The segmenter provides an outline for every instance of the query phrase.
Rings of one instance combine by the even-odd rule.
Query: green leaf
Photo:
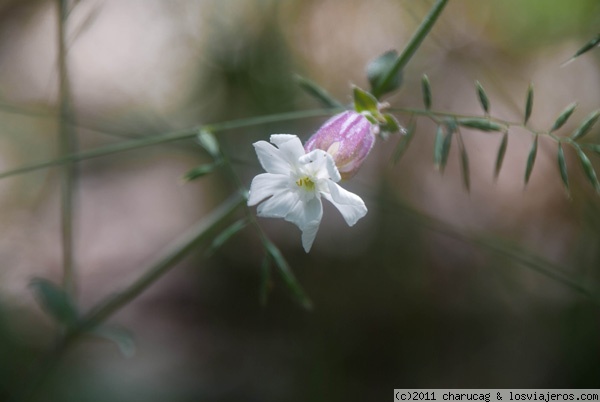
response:
[[[589,115],[579,126],[573,133],[570,138],[575,141],[583,137],[589,132],[600,116],[600,110],[597,110]]]
[[[387,133],[391,134],[394,133],[399,132],[401,128],[400,124],[396,118],[392,115],[387,113],[382,115],[385,121],[385,123],[379,125],[381,131]]]
[[[399,140],[393,155],[392,160],[393,164],[395,164],[399,161],[406,151],[412,140],[416,131],[416,123],[414,120],[408,127],[406,132]]]
[[[205,129],[200,129],[197,138],[200,144],[212,157],[216,159],[220,158],[220,149],[219,144],[214,135],[209,131]]]
[[[496,161],[494,175],[495,180],[499,175],[503,162],[507,147],[508,141],[508,132],[504,132],[498,151]]]
[[[204,176],[214,171],[220,164],[218,163],[214,163],[208,164],[198,166],[192,169],[185,174],[182,178],[185,182],[195,180]]]
[[[476,81],[475,85],[476,87],[477,94],[481,105],[485,113],[488,114],[490,109],[490,105],[489,100],[485,91],[479,81]]]
[[[337,108],[343,107],[343,105],[338,101],[328,92],[323,88],[313,81],[299,75],[297,75],[294,77],[301,89],[302,89],[308,94],[313,97],[326,107]]]
[[[427,75],[425,73],[422,77],[421,84],[423,98],[423,102],[426,109],[428,110],[431,108],[432,102],[432,94],[431,89],[430,82]]]
[[[461,174],[462,172],[463,183],[465,187],[468,192],[470,191],[470,172],[468,155],[465,147],[462,140],[458,142],[460,150]]]
[[[34,278],[29,285],[33,290],[40,305],[46,312],[58,322],[70,328],[74,327],[77,323],[79,319],[79,314],[74,302],[68,294],[61,288],[55,284],[43,278]]]
[[[442,150],[441,166],[440,166],[442,173],[444,172],[446,164],[447,164],[449,153],[451,146],[453,134],[454,132],[451,130],[449,130],[446,135],[444,139]]]
[[[563,126],[572,114],[577,105],[576,103],[572,103],[566,107],[560,114],[557,118],[555,122],[550,130],[550,132],[556,131],[557,130]]]
[[[533,103],[534,95],[534,90],[533,85],[531,82],[528,88],[526,96],[525,111],[524,120],[524,124],[527,124],[532,112]]]
[[[525,179],[525,184],[527,184],[530,178],[532,171],[536,158],[538,146],[538,135],[535,135],[532,144],[528,157],[526,166]]]
[[[600,192],[600,183],[599,183],[594,169],[592,164],[586,155],[580,147],[575,144],[574,145],[581,163],[581,165],[588,180],[592,185],[597,192]]]
[[[434,162],[436,169],[440,169],[441,167],[443,155],[443,148],[446,135],[445,136],[444,130],[442,124],[437,127],[436,135],[434,141]]]
[[[566,61],[563,65],[573,60],[579,56],[589,51],[600,44],[600,34],[598,34],[598,35],[589,41],[573,55],[570,59]]]
[[[264,240],[264,245],[267,252],[277,267],[285,283],[298,303],[304,308],[308,310],[312,309],[312,303],[295,277],[289,265],[277,247],[269,240]]]
[[[90,331],[90,334],[114,343],[118,348],[122,355],[127,358],[130,358],[134,356],[136,351],[136,347],[134,339],[130,331],[123,328],[108,326],[99,326]]]
[[[267,302],[269,293],[273,286],[270,273],[270,258],[266,255],[261,265],[260,286],[260,301],[261,305],[265,306]]]
[[[354,104],[355,110],[359,113],[366,111],[375,114],[379,114],[378,107],[378,102],[376,98],[371,94],[369,92],[365,91],[358,87],[354,85],[353,90]]]
[[[243,218],[232,224],[224,230],[214,239],[209,248],[208,253],[211,254],[222,246],[235,235],[244,228],[245,228],[248,222],[247,219]]]
[[[462,118],[457,120],[458,124],[464,127],[475,129],[488,132],[495,131],[505,131],[506,127],[499,124],[491,121],[487,119],[479,118]]]
[[[561,177],[562,180],[567,191],[568,193],[569,189],[569,183],[567,169],[563,148],[561,143],[559,141],[558,146],[558,164]]]
[[[395,50],[391,50],[384,53],[373,60],[367,65],[367,77],[371,86],[373,91],[378,85],[384,81],[386,75],[392,68],[398,56],[398,52]],[[402,85],[403,77],[402,71],[397,71],[392,76],[390,80],[381,89],[382,93],[388,93],[397,89]]]

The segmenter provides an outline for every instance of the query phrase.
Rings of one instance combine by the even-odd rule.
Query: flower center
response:
[[[304,188],[305,190],[312,191],[315,189],[315,184],[308,176],[304,176],[296,181],[296,184],[300,187]]]

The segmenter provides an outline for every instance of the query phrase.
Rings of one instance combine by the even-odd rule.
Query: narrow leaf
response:
[[[476,87],[477,94],[481,105],[485,113],[488,114],[490,109],[490,105],[489,100],[485,91],[479,81],[476,81],[475,85]]]
[[[289,265],[277,247],[270,241],[266,240],[264,244],[267,252],[273,260],[279,271],[285,283],[291,291],[297,302],[303,307],[308,310],[312,309],[312,303],[295,277]]]
[[[355,110],[360,113],[366,111],[373,113],[378,113],[378,102],[376,98],[370,93],[365,91],[358,87],[354,86],[353,90],[354,104]]]
[[[448,160],[449,153],[451,146],[453,134],[456,129],[453,123],[446,124],[447,131],[443,143],[441,153],[442,153],[441,158],[441,163],[440,168],[443,174]]]
[[[586,155],[580,147],[576,146],[577,153],[581,163],[581,165],[588,180],[592,185],[597,192],[600,192],[600,183],[599,183],[594,169],[592,164]]]
[[[243,218],[235,222],[220,233],[213,241],[208,251],[210,255],[215,251],[222,246],[235,235],[244,228],[245,228],[248,222],[247,219]]]
[[[398,56],[397,50],[391,50],[384,53],[373,60],[367,65],[367,76],[372,90],[377,87],[378,84],[384,80],[386,74],[392,69],[393,65]],[[391,92],[399,88],[402,83],[402,71],[397,71],[391,78],[389,82],[382,90],[383,93]]]
[[[524,120],[524,124],[527,124],[532,112],[533,103],[534,95],[534,90],[533,85],[531,82],[528,88],[526,96],[525,111]]]
[[[525,179],[525,185],[527,185],[528,181],[529,181],[536,158],[538,146],[538,135],[535,135],[532,144],[528,157],[526,166]]]
[[[442,161],[443,153],[443,147],[444,141],[446,136],[442,125],[439,125],[437,128],[436,134],[434,142],[434,162],[436,169],[440,169]]]
[[[185,182],[195,180],[208,174],[214,171],[219,164],[215,163],[207,164],[198,166],[192,169],[185,174],[182,178]]]
[[[32,288],[40,305],[46,312],[60,323],[68,327],[72,327],[79,321],[79,315],[73,301],[66,292],[55,284],[43,278],[36,278],[31,281],[29,286]]]
[[[465,187],[467,191],[470,191],[470,172],[468,155],[466,149],[462,141],[459,142],[460,148],[460,155],[461,169],[463,181]]]
[[[495,180],[499,175],[503,162],[507,147],[508,141],[508,132],[504,132],[498,151],[496,161],[494,175]]]
[[[131,332],[123,328],[108,326],[102,326],[95,328],[90,332],[91,334],[114,343],[124,357],[129,358],[134,356],[136,351],[136,347],[134,339]]]
[[[313,97],[321,103],[324,107],[339,108],[344,106],[333,97],[330,93],[313,81],[299,75],[297,75],[294,77],[301,89],[302,89],[308,94]]]
[[[487,119],[479,118],[463,118],[457,120],[457,123],[462,126],[469,128],[476,129],[489,132],[494,131],[505,131],[505,127],[497,123],[491,121]]]
[[[399,140],[393,155],[392,160],[393,164],[395,164],[399,161],[406,151],[412,140],[416,131],[416,122],[413,121],[409,126],[405,134],[401,136]]]
[[[218,142],[213,134],[209,131],[204,129],[200,129],[197,138],[200,144],[212,157],[216,159],[220,157],[220,148]]]
[[[380,130],[383,132],[390,134],[394,133],[399,132],[401,128],[400,124],[396,118],[392,115],[387,113],[382,115],[385,120],[385,124],[380,124]]]
[[[600,116],[600,110],[597,110],[589,115],[579,126],[573,133],[571,136],[572,139],[575,140],[579,139],[586,135],[589,132]]]
[[[558,142],[558,164],[561,177],[561,178],[568,193],[569,189],[569,183],[567,169],[562,143]]]
[[[557,130],[563,126],[572,114],[577,105],[576,103],[572,103],[566,107],[560,114],[557,118],[550,131],[551,132]]]
[[[432,96],[430,82],[427,75],[425,73],[422,77],[421,84],[423,100],[425,108],[428,110],[431,108],[432,100]]]
[[[572,61],[579,56],[589,51],[600,44],[600,34],[597,35],[597,36],[592,39],[588,42],[581,48],[568,60],[564,63],[562,64],[564,65]]]

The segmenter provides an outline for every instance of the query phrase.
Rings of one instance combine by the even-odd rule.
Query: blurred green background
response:
[[[412,145],[397,165],[389,163],[397,137],[378,143],[360,173],[345,186],[365,199],[370,214],[351,229],[329,205],[311,254],[303,253],[298,228],[281,220],[259,220],[267,233],[280,248],[316,307],[308,313],[293,302],[274,270],[267,306],[259,302],[262,250],[254,232],[246,229],[211,256],[200,250],[110,320],[134,332],[138,352],[130,359],[122,358],[113,344],[90,340],[79,343],[53,371],[33,399],[43,401],[386,401],[394,388],[600,388],[600,305],[540,270],[555,270],[593,290],[599,286],[600,204],[572,152],[567,152],[572,194],[565,195],[556,166],[556,144],[542,140],[530,184],[522,186],[531,137],[525,130],[511,130],[504,167],[497,181],[492,176],[500,135],[465,131],[471,167],[471,192],[463,189],[456,145],[443,176],[432,165],[433,125],[422,119]],[[311,78],[344,102],[350,102],[351,84],[367,88],[365,64],[385,51],[402,48],[433,2],[410,0],[83,0],[73,3],[67,26],[69,73],[81,149],[86,149],[206,123],[320,107],[293,82],[295,73]],[[434,109],[480,116],[473,82],[478,79],[489,93],[493,116],[520,122],[528,84],[534,82],[535,96],[532,126],[546,129],[569,102],[580,104],[560,135],[565,135],[600,104],[600,51],[593,51],[564,67],[559,66],[598,32],[600,9],[598,1],[522,0],[487,1],[453,0],[404,73],[404,87],[387,99],[394,107],[421,107],[420,76],[427,72],[432,84]],[[180,177],[208,158],[194,141],[184,141],[81,162],[76,209],[76,256],[79,272],[79,301],[84,310],[134,280],[168,242],[215,207],[235,186],[219,173],[182,185]],[[61,281],[59,169],[48,169],[2,180],[0,189],[0,401],[26,388],[56,340],[57,328],[37,306],[27,285],[33,276]],[[57,32],[55,3],[50,1],[0,0],[0,170],[51,159],[57,155]],[[326,120],[324,116],[230,131],[219,135],[245,185],[261,170],[251,144],[274,133],[293,133],[305,140]],[[599,142],[598,128],[586,141]],[[395,114],[406,125],[407,114]]]

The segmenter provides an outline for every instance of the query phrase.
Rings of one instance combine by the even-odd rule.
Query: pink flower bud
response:
[[[375,135],[378,130],[378,126],[373,124],[363,115],[354,111],[347,111],[334,116],[324,123],[318,131],[306,142],[305,147],[306,153],[316,149],[320,149],[327,152],[332,156],[343,180],[352,177],[358,170],[373,146],[375,139]]]

